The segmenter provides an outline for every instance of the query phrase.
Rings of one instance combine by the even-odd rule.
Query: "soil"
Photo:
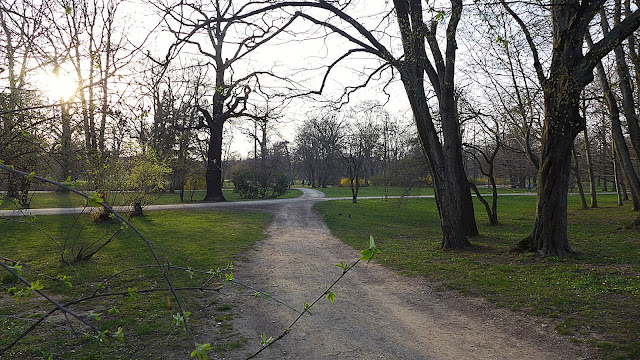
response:
[[[553,320],[527,316],[521,312],[513,312],[477,298],[464,297],[452,291],[436,290],[436,285],[420,277],[404,277],[373,262],[356,266],[333,289],[337,296],[333,305],[325,297],[312,308],[313,316],[301,319],[284,338],[255,358],[262,359],[561,359],[597,359],[595,350],[572,343],[569,337],[555,334]],[[261,242],[248,254],[247,261],[236,265],[235,279],[270,294],[271,299],[254,298],[252,290],[236,293],[236,315],[233,321],[234,329],[248,339],[248,345],[238,354],[217,354],[221,358],[243,358],[260,348],[261,334],[277,338],[291,323],[298,313],[272,300],[277,299],[301,310],[305,301],[310,303],[318,297],[343,270],[333,265],[342,261],[352,264],[360,257],[359,252],[332,236],[320,215],[312,209],[313,204],[322,198],[322,192],[306,188],[301,199],[252,206],[276,212],[275,220],[268,230],[268,238]]]

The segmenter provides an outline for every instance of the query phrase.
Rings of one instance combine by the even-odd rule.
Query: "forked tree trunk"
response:
[[[568,242],[567,223],[567,199],[569,183],[571,175],[571,152],[575,136],[583,129],[584,120],[579,115],[579,98],[582,88],[575,83],[568,72],[562,72],[562,67],[558,73],[551,75],[544,88],[545,108],[545,120],[541,142],[542,146],[538,179],[538,195],[536,217],[533,230],[530,236],[518,243],[515,250],[536,252],[542,255],[563,256],[574,252]]]
[[[492,208],[486,200],[479,191],[476,185],[470,182],[469,184],[471,188],[475,193],[478,200],[482,203],[486,210],[488,217],[489,223],[492,227],[499,224],[497,216],[497,204],[495,200],[495,189],[494,187],[493,210],[492,212]]]
[[[575,136],[584,129],[584,120],[579,113],[579,103],[580,95],[585,86],[593,80],[593,69],[602,58],[624,39],[640,27],[640,11],[636,10],[589,50],[588,54],[583,54],[583,43],[591,21],[604,4],[604,0],[594,1],[562,0],[552,2],[550,7],[552,23],[553,46],[550,66],[547,77],[542,67],[537,50],[526,23],[513,12],[505,0],[500,1],[518,23],[526,36],[534,56],[534,66],[544,92],[545,113],[539,174],[538,199],[535,224],[531,235],[516,245],[516,249],[532,250],[542,254],[563,256],[573,252],[568,242],[567,225],[567,196],[571,165],[571,149]]]
[[[449,151],[454,144],[450,143],[443,146],[440,142],[429,111],[422,83],[414,79],[403,82],[411,106],[423,150],[429,163],[432,176],[436,202],[441,223],[442,235],[441,247],[447,249],[462,249],[470,245],[467,236],[466,230],[471,227],[475,228],[475,217],[472,225],[463,223],[469,219],[463,219],[463,208],[467,202],[462,200],[464,194],[471,198],[465,173],[458,174],[454,173],[460,170],[464,171],[461,163],[459,167],[454,164],[455,158]],[[464,177],[464,189],[462,193],[460,181]]]

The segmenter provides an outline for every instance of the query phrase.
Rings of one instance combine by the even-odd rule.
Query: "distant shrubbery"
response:
[[[263,199],[275,198],[283,195],[287,192],[289,185],[289,180],[287,176],[280,172],[275,173],[270,176],[260,179],[261,175],[252,170],[244,169],[245,170],[238,171],[234,174],[232,180],[234,184],[234,192],[239,193],[242,198],[250,199],[254,199],[258,198]]]
[[[468,180],[474,184],[477,185],[489,184],[489,181],[487,177],[482,177],[478,178],[469,178]],[[497,185],[505,185],[509,183],[507,179],[501,178],[496,178],[495,180]]]
[[[343,187],[349,187],[350,185],[350,179],[343,177],[340,181],[340,186]],[[363,179],[359,179],[359,185],[360,187],[364,187],[365,185],[365,180]]]

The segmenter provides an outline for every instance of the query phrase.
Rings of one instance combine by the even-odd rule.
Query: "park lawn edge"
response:
[[[422,276],[433,282],[436,287],[454,290],[465,295],[482,297],[499,306],[550,319],[557,324],[555,328],[558,333],[571,336],[571,341],[596,346],[605,359],[640,359],[640,287],[640,237],[637,231],[624,229],[637,215],[632,212],[629,205],[621,208],[615,205],[615,196],[599,196],[600,209],[580,210],[577,196],[570,196],[569,209],[569,237],[578,254],[565,258],[542,258],[532,254],[512,254],[508,251],[516,241],[527,235],[531,229],[535,213],[535,196],[499,197],[500,226],[490,227],[483,207],[476,202],[476,216],[481,235],[471,239],[473,246],[465,251],[444,251],[439,248],[441,239],[437,210],[433,199],[359,200],[356,205],[347,200],[324,201],[316,205],[334,235],[356,249],[360,249],[371,234],[382,252],[375,261],[406,276]]]

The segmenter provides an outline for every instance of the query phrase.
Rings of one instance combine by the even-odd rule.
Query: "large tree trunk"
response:
[[[427,103],[423,91],[409,91],[419,85],[415,83],[405,83],[405,88],[410,101],[424,153],[426,154],[432,174],[436,201],[441,223],[442,235],[442,248],[451,249],[462,249],[470,245],[465,231],[468,227],[463,224],[462,206],[464,207],[461,190],[459,182],[462,177],[454,171],[462,169],[462,165],[456,167],[451,158],[447,161],[444,147],[440,144],[437,133],[433,127],[432,119],[427,107]],[[464,194],[470,195],[465,175],[465,189]],[[475,228],[475,218],[473,222]]]
[[[466,237],[478,234],[476,226],[472,200],[463,166],[459,122],[456,111],[454,84],[456,44],[456,30],[462,11],[462,0],[451,0],[451,15],[446,30],[446,45],[444,53],[441,51],[436,34],[437,23],[432,23],[430,28],[426,26],[422,18],[422,0],[403,1],[395,0],[396,14],[403,42],[404,62],[395,64],[401,74],[401,78],[412,110],[423,150],[428,160],[432,172],[436,202],[439,212],[443,236],[442,247],[449,249],[462,249],[470,244]],[[442,143],[433,121],[425,93],[425,74],[437,96],[441,119]],[[426,54],[425,39],[435,60],[436,66],[432,66]]]
[[[635,11],[586,53],[583,55],[583,43],[591,21],[604,4],[604,0],[593,1],[559,0],[551,3],[553,45],[551,63],[547,77],[543,69],[535,44],[525,22],[516,15],[505,0],[500,1],[518,23],[523,31],[534,55],[534,66],[544,92],[545,110],[539,176],[537,212],[534,227],[531,235],[516,245],[516,249],[532,250],[542,254],[562,256],[573,252],[568,242],[567,225],[567,196],[571,165],[571,149],[575,136],[584,129],[584,120],[579,113],[579,99],[583,88],[593,80],[593,69],[601,59],[625,38],[633,33],[640,25],[640,11]]]
[[[206,174],[206,193],[204,201],[217,202],[222,202],[227,200],[223,197],[222,186],[222,151],[223,129],[223,123],[214,118],[213,123],[209,125],[210,133]]]
[[[579,97],[582,88],[573,81],[570,74],[571,63],[566,59],[565,66],[554,69],[557,73],[552,73],[544,88],[545,108],[545,119],[541,143],[542,145],[538,178],[538,196],[536,217],[532,234],[516,245],[516,250],[523,250],[536,252],[542,255],[563,256],[574,252],[568,242],[567,225],[567,199],[569,182],[571,175],[571,152],[575,136],[583,130],[584,122],[579,113]],[[582,51],[577,47],[578,52]]]

